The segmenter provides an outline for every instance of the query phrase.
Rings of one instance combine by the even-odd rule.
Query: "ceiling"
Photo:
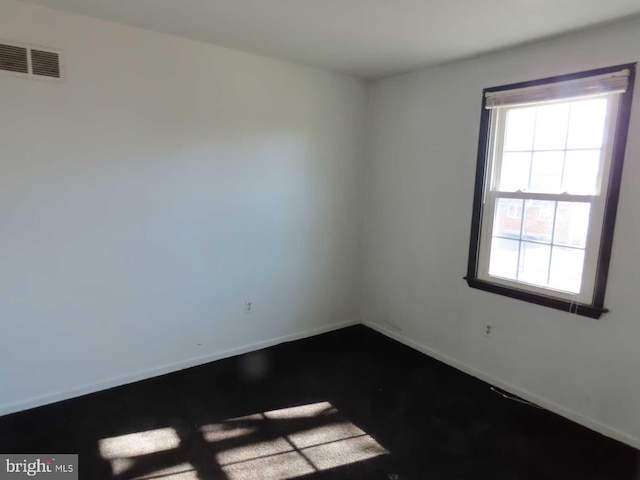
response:
[[[633,15],[640,14],[640,1],[636,0],[30,0],[38,4],[250,52],[305,64],[364,78],[380,78],[556,35]]]

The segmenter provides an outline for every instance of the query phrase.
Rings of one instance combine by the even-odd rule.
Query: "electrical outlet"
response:
[[[484,328],[484,336],[489,338],[493,337],[493,327],[491,324],[487,323]]]
[[[245,314],[248,314],[253,313],[254,306],[252,301],[245,301]]]

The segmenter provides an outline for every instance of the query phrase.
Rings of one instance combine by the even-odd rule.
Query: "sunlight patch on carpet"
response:
[[[366,460],[390,453],[367,433],[349,421],[328,401],[279,409],[230,419],[218,423],[175,429],[170,427],[113,437],[100,440],[99,449],[101,456],[110,462],[113,474],[123,480],[161,479],[166,480],[202,480],[212,474],[217,478],[229,480],[286,480]]]

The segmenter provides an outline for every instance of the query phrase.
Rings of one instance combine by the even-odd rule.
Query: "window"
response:
[[[522,206],[520,202],[505,202],[506,210],[506,218],[519,219],[522,217]]]
[[[596,318],[605,312],[604,299],[628,127],[636,64],[632,64],[488,89],[484,91],[467,281],[472,287]]]

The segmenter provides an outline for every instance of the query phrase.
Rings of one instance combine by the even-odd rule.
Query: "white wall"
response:
[[[361,179],[366,85],[354,79],[182,39],[64,13],[11,0],[2,0],[0,7],[0,39],[27,42],[64,50],[66,82],[59,84],[0,76],[0,414],[210,360],[286,338],[302,336],[356,320],[360,257]],[[244,315],[244,299],[254,301],[255,313]]]
[[[638,301],[640,273],[640,88],[636,88],[606,302],[611,311],[598,321],[469,288],[463,278],[466,272],[482,88],[640,60],[640,21],[636,20],[381,81],[374,84],[367,178],[368,188],[364,285],[362,301],[363,319],[377,328],[459,368],[497,384],[575,420],[640,448],[640,319]],[[495,334],[491,340],[483,337],[483,324],[492,322]]]

